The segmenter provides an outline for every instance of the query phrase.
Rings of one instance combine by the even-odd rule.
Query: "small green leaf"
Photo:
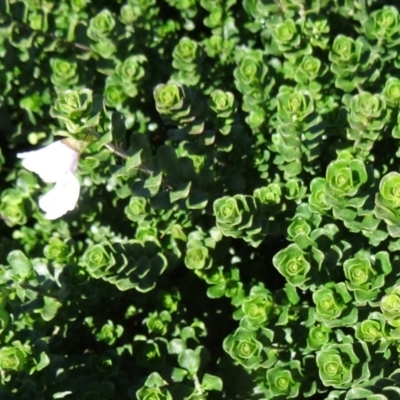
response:
[[[148,189],[150,192],[152,196],[153,196],[158,193],[162,180],[162,173],[157,173],[159,174],[156,174],[147,179],[146,180],[144,184],[144,188]]]
[[[161,146],[157,151],[157,156],[159,165],[162,170],[167,171],[172,170],[176,167],[177,161],[177,156],[175,151],[172,147],[168,146],[164,145],[166,146]]]
[[[189,339],[193,339],[197,341],[196,334],[196,333],[193,327],[191,327],[187,326],[181,330],[180,334],[183,340],[187,341]]]
[[[165,385],[163,378],[156,372],[152,372],[148,377],[145,382],[145,386],[150,387],[148,388],[155,387],[161,387]]]
[[[186,200],[186,205],[188,209],[194,209],[192,210],[200,209],[204,209],[206,206],[208,202],[208,194],[204,192],[193,190],[189,195],[189,196]]]
[[[179,355],[178,360],[179,365],[183,368],[187,370],[193,376],[198,372],[200,365],[200,356],[191,349],[186,349]]]
[[[180,339],[176,338],[177,339],[173,339],[168,342],[168,350],[169,354],[179,354],[183,352],[186,347],[185,343]]]
[[[15,251],[10,252],[7,258],[7,260],[11,267],[14,275],[23,280],[27,278],[31,274],[32,270],[32,266],[31,262],[25,255],[22,251],[18,250],[13,250]]]
[[[211,390],[222,391],[223,385],[222,379],[216,376],[205,373],[202,380],[201,386],[206,390]]]
[[[105,133],[97,140],[96,145],[99,149],[102,146],[104,146],[112,142],[112,135],[111,131],[109,131]]]
[[[139,150],[137,153],[127,159],[126,163],[126,167],[127,171],[129,171],[133,169],[137,169],[141,164],[142,162],[141,158],[142,150]]]
[[[178,200],[187,198],[189,195],[192,183],[188,182],[189,183],[185,183],[178,185],[176,185],[173,191],[170,192],[170,199],[171,203],[178,201]]]
[[[111,126],[111,130],[113,141],[117,143],[125,140],[126,134],[126,129],[124,119],[122,115],[118,112],[114,112],[112,113]]]
[[[187,377],[188,373],[186,370],[179,368],[173,368],[171,375],[173,382],[181,382]]]
[[[35,370],[38,371],[42,370],[50,364],[50,359],[47,354],[44,351],[40,353],[40,358],[38,363],[35,367]]]
[[[284,289],[289,300],[291,304],[296,305],[300,300],[300,298],[296,290],[296,287],[288,283],[286,283],[285,288],[286,289]]]
[[[45,304],[40,313],[44,321],[49,321],[54,318],[57,313],[58,309],[60,308],[62,304],[60,302],[53,298],[46,296],[44,298],[44,302]]]

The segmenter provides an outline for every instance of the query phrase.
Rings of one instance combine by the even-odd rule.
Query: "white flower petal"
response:
[[[72,172],[68,171],[57,181],[53,189],[52,189],[39,199],[39,207],[46,213],[45,217],[51,220],[59,218],[67,212],[74,209],[78,200],[80,191],[80,185],[78,180]]]
[[[79,153],[66,145],[61,141],[57,141],[39,150],[21,153],[17,154],[17,157],[22,159],[22,165],[27,169],[39,175],[42,180],[48,183],[53,183],[58,181],[62,177],[65,172],[69,171],[73,173],[75,172],[78,164],[79,157]]]

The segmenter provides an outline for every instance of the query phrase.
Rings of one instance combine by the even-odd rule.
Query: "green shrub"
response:
[[[75,400],[129,399],[147,400],[254,399],[400,399],[400,166],[400,18],[397,3],[380,0],[118,0],[114,1],[64,0],[0,0],[0,182],[0,400],[70,399]]]

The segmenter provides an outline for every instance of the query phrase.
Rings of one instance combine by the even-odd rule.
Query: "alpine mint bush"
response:
[[[400,159],[400,10],[396,2],[349,0],[175,0],[59,1],[1,0],[0,5],[0,238],[0,400],[71,399],[94,400],[117,399],[158,400],[280,399],[379,400],[400,398]],[[74,156],[67,165],[57,150],[58,144]],[[73,175],[73,187],[63,174]]]

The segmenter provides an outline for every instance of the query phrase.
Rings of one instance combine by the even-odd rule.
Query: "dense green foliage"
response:
[[[377,0],[0,0],[0,218],[0,400],[70,399],[75,400],[129,399],[147,400],[256,399],[400,399],[400,145],[400,16],[398,6]],[[47,220],[37,202],[50,188],[39,176],[23,167],[16,153],[31,151],[68,137],[81,151],[77,174],[81,187],[77,208],[58,219]]]

